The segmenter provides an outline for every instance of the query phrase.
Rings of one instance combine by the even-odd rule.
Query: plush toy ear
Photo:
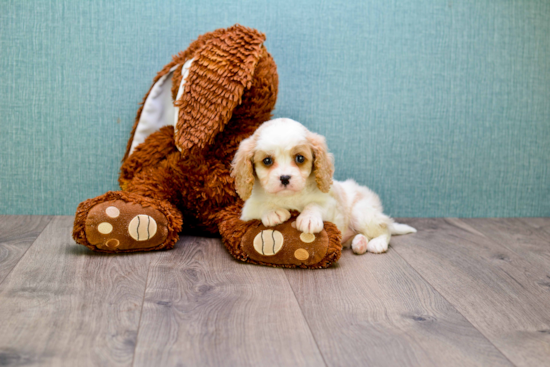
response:
[[[312,149],[314,157],[313,167],[313,171],[317,185],[321,192],[328,193],[332,185],[333,181],[334,166],[333,163],[333,156],[328,150],[326,143],[325,138],[319,134],[308,132],[307,139]]]
[[[125,154],[122,160],[124,162],[132,153],[137,146],[145,140],[147,136],[166,125],[175,125],[174,118],[175,109],[173,103],[180,88],[183,77],[182,72],[182,67],[187,62],[192,60],[193,56],[198,50],[202,48],[207,41],[212,38],[215,32],[211,32],[200,36],[190,44],[188,48],[174,56],[171,62],[164,67],[156,76],[153,80],[153,84],[145,96],[138,111],[130,136],[127,146]],[[171,88],[171,98],[164,98],[170,95]]]
[[[199,50],[193,55],[193,60],[186,78],[184,91],[181,96],[174,104],[178,111],[177,121],[175,127],[175,140],[177,148],[185,155],[192,154],[200,151],[213,143],[217,134],[222,131],[231,118],[233,111],[240,103],[244,91],[251,87],[254,71],[262,53],[262,45],[265,40],[265,35],[253,29],[236,25],[229,28],[215,31]]]
[[[231,175],[235,180],[235,187],[238,194],[242,200],[247,200],[251,195],[254,183],[254,173],[253,160],[255,148],[255,137],[254,135],[241,142],[233,160],[231,170]]]

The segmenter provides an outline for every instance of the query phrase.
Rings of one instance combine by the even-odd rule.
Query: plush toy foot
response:
[[[96,205],[89,211],[85,226],[86,237],[89,243],[104,250],[150,249],[158,246],[164,243],[168,234],[166,217],[156,209],[143,207],[139,204],[133,203],[127,203],[121,200],[112,200]]]
[[[274,227],[265,227],[263,224],[249,230],[242,239],[242,247],[250,259],[259,263],[283,266],[283,265],[300,267],[302,266],[309,267],[317,265],[319,267],[326,267],[327,264],[319,264],[325,257],[329,249],[329,236],[324,228],[321,232],[314,234],[303,233],[296,229],[296,225],[295,218]]]
[[[178,238],[178,233],[181,228],[181,215],[179,211],[166,202],[156,200],[125,192],[109,192],[101,196],[86,201],[80,204],[77,210],[73,232],[73,237],[76,242],[86,246],[93,250],[101,252],[129,252],[168,249],[173,247]]]
[[[272,227],[266,227],[258,220],[243,222],[238,217],[239,211],[233,210],[233,218],[228,210],[223,216],[219,226],[223,241],[226,246],[233,256],[240,260],[256,264],[292,268],[296,267],[305,268],[326,268],[338,260],[341,254],[341,235],[335,225],[329,222],[324,222],[324,228],[320,233],[314,234],[303,233],[296,229],[296,218],[299,213],[294,212],[289,220],[279,225]]]

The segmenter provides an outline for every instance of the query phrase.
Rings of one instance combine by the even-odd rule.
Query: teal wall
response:
[[[352,177],[378,192],[391,216],[549,216],[550,208],[550,1],[462,0],[390,0],[350,1],[312,0],[255,1],[211,0],[194,1],[96,0],[39,1],[3,0],[0,6],[0,214],[73,214],[78,202],[116,188],[117,173],[137,107],[157,71],[201,33],[238,23],[259,29],[267,34],[267,46],[278,64],[280,85],[276,116],[294,118],[327,137],[330,148],[335,153],[338,179]]]

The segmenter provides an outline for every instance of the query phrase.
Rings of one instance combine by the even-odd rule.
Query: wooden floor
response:
[[[59,366],[324,366],[550,366],[550,219],[416,219],[402,220],[420,230],[417,234],[393,238],[388,254],[356,256],[346,249],[338,265],[326,270],[285,270],[251,265],[234,261],[217,239],[183,237],[173,251],[118,255],[96,254],[70,239],[73,217],[0,216],[0,366],[44,365]]]

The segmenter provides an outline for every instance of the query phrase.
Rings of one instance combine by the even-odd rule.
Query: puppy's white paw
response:
[[[382,235],[380,236],[370,240],[368,244],[367,249],[369,252],[376,253],[383,253],[387,251],[388,249],[388,239],[386,235]]]
[[[305,213],[301,213],[297,218],[296,223],[296,228],[302,232],[307,233],[318,233],[322,231],[324,227],[323,221],[321,216],[319,215]]]
[[[359,254],[363,254],[367,251],[368,243],[368,239],[363,235],[360,234],[355,236],[351,244],[352,249],[354,253]]]
[[[289,219],[291,215],[289,211],[285,209],[276,209],[276,210],[265,213],[262,217],[262,222],[266,227],[270,227],[275,226],[284,222]]]

